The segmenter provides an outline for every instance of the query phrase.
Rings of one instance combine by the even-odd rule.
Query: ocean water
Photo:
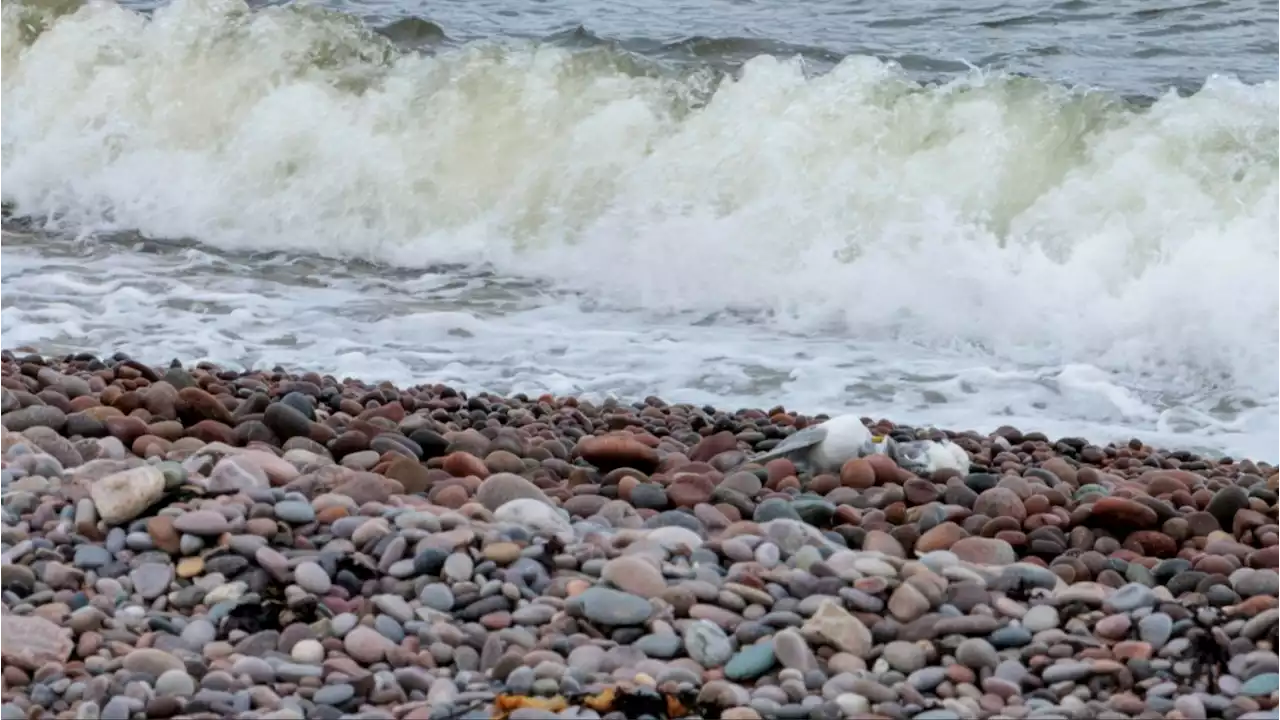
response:
[[[292,367],[397,383],[446,382],[472,390],[661,398],[725,406],[854,412],[924,425],[985,431],[1006,424],[1103,442],[1137,437],[1168,447],[1280,460],[1280,297],[1276,3],[1249,0],[1000,2],[711,0],[697,3],[473,0],[274,3],[210,0],[134,3],[16,0],[3,4],[1,345],[54,351],[126,352],[153,362],[209,360],[243,367]]]

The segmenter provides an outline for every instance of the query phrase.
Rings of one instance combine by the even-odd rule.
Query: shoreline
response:
[[[1240,443],[1222,439],[1232,437],[1233,433],[1192,435],[1182,438],[1157,428],[1128,426],[1118,421],[1098,424],[1092,432],[1079,426],[1085,421],[1078,418],[1062,417],[1044,419],[1044,427],[1025,428],[1034,421],[1024,413],[998,425],[989,418],[987,424],[977,427],[960,427],[954,422],[935,423],[920,417],[928,412],[916,408],[903,413],[911,417],[904,420],[892,409],[885,410],[886,415],[862,415],[863,422],[888,428],[897,427],[918,433],[919,437],[966,437],[979,441],[997,436],[1053,442],[1066,439],[1077,445],[1102,448],[1127,446],[1163,455],[1191,455],[1207,463],[1251,461],[1272,468],[1280,468],[1280,457],[1272,457],[1271,451],[1255,454],[1243,449]],[[479,396],[502,399],[518,397],[537,399],[571,400],[600,406],[605,404],[630,407],[653,399],[665,406],[706,409],[735,417],[752,416],[780,409],[792,417],[802,417],[812,421],[850,412],[855,408],[817,409],[803,407],[799,410],[777,403],[765,407],[721,402],[701,388],[693,391],[697,399],[677,398],[658,391],[644,396],[597,390],[559,394],[545,389],[489,388],[470,381],[425,382],[430,387],[447,388],[466,397]],[[389,385],[398,389],[414,388],[401,377],[377,380],[316,370],[295,363],[267,365],[260,361],[255,365],[209,360],[152,362],[134,357],[122,350],[116,354],[146,365],[162,375],[174,363],[181,363],[184,368],[206,367],[240,375],[304,375],[370,388]],[[17,357],[33,356],[52,361],[75,357],[109,358],[72,346],[61,347],[59,352],[45,352],[30,346],[0,350]],[[1175,464],[1163,469],[1177,469]]]
[[[1214,460],[1139,443],[1102,446],[1007,427],[989,435],[943,431],[970,455],[972,468],[915,476],[881,455],[850,461],[836,473],[810,475],[783,457],[758,466],[747,459],[816,419],[772,409],[716,410],[647,398],[636,403],[462,393],[436,384],[401,388],[301,374],[220,372],[211,366],[166,367],[76,354],[70,363],[4,351],[4,718],[40,704],[55,716],[291,717],[488,718],[495,694],[564,696],[578,717],[624,712],[618,705],[581,710],[593,690],[618,681],[683,698],[684,708],[723,718],[1024,718],[1046,716],[1273,719],[1280,697],[1277,469],[1267,462]],[[916,431],[876,419],[872,430],[906,440]],[[531,702],[515,718],[572,711]]]

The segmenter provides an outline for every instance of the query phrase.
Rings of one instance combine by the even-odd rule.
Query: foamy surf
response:
[[[1278,358],[1277,86],[1212,78],[1192,97],[1168,94],[1139,109],[1104,93],[979,72],[940,86],[921,86],[895,66],[862,56],[815,76],[799,61],[761,56],[727,79],[707,70],[674,70],[615,50],[475,42],[429,54],[403,53],[346,15],[292,8],[250,9],[230,0],[180,0],[147,16],[104,2],[56,10],[12,3],[4,5],[3,196],[18,214],[42,218],[52,230],[136,231],[153,238],[189,238],[224,252],[279,251],[421,269],[448,263],[489,267],[501,277],[537,279],[560,291],[496,322],[508,333],[537,312],[541,330],[589,345],[554,361],[554,348],[521,334],[524,362],[491,338],[502,362],[454,362],[413,347],[424,314],[398,312],[394,287],[372,296],[375,279],[352,284],[346,301],[372,303],[381,320],[307,312],[304,301],[207,300],[288,324],[292,335],[354,341],[358,350],[325,352],[313,341],[285,347],[236,310],[218,314],[207,336],[149,317],[169,338],[127,334],[132,312],[174,312],[161,297],[127,297],[128,287],[112,287],[122,309],[101,341],[229,361],[322,361],[351,374],[447,371],[470,383],[544,382],[571,390],[671,391],[714,400],[863,405],[970,428],[1024,418],[1026,426],[1199,438],[1275,458]],[[41,325],[35,310],[9,301],[33,277],[5,271],[4,344],[76,337]],[[700,383],[686,366],[720,362],[733,381]],[[952,404],[907,401],[894,390],[860,391],[874,379]],[[687,320],[727,310],[756,319],[746,330],[720,318],[691,327]],[[239,263],[248,296],[276,286]],[[114,268],[165,261],[111,252]],[[460,354],[483,345],[474,330],[465,341],[440,340]],[[862,374],[844,360],[874,350]],[[609,363],[621,351],[652,361]],[[77,315],[68,321],[84,330],[97,321]],[[196,281],[158,292],[196,292]]]

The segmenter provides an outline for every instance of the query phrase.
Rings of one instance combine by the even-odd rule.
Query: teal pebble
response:
[[[173,489],[185,484],[188,478],[188,472],[178,463],[170,461],[158,463],[157,467],[161,472],[164,478],[166,489]]]
[[[801,516],[789,501],[781,498],[769,498],[758,505],[753,514],[753,522],[762,523],[777,519],[787,519],[801,521]]]
[[[277,503],[274,507],[274,511],[277,518],[292,524],[305,524],[313,522],[316,516],[315,511],[309,502],[290,500],[285,500]]]
[[[1157,584],[1155,578],[1151,571],[1145,567],[1137,563],[1129,563],[1125,573],[1125,577],[1128,581],[1139,583],[1148,587],[1153,587]]]
[[[1250,679],[1242,685],[1238,694],[1248,697],[1265,697],[1280,691],[1280,673],[1262,673]]]
[[[1027,646],[1032,640],[1032,633],[1020,626],[1009,625],[996,630],[989,636],[988,641],[998,649]]]
[[[768,641],[750,646],[740,651],[732,657],[724,669],[725,675],[728,679],[738,681],[756,679],[768,671],[777,662],[772,641]]]
[[[1095,494],[1105,496],[1109,496],[1109,490],[1102,486],[1094,484],[1087,484],[1081,486],[1074,494],[1074,499],[1078,501],[1088,494]]]
[[[214,605],[210,608],[207,615],[207,619],[216,626],[221,620],[225,617],[237,606],[237,602],[229,600],[225,600]]]

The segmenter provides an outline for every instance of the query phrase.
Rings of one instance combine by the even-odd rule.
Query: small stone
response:
[[[289,403],[277,402],[268,406],[263,416],[263,422],[283,441],[297,436],[307,437],[310,433],[311,422],[305,414]]]
[[[171,565],[156,563],[143,563],[133,570],[130,575],[135,591],[145,599],[150,600],[159,596],[167,590],[174,577],[174,569]]]
[[[684,645],[689,657],[703,667],[708,669],[723,666],[733,656],[733,647],[723,630],[713,623],[706,620],[699,620],[688,625],[684,633]]]
[[[775,497],[766,500],[757,505],[752,519],[757,523],[763,523],[778,519],[801,520],[800,516],[789,501]]]
[[[776,662],[774,647],[772,642],[762,642],[747,647],[735,654],[724,667],[725,677],[731,680],[741,681],[754,679],[762,675],[770,669]]]
[[[109,525],[119,525],[134,519],[163,495],[165,479],[162,472],[153,466],[148,465],[110,474],[90,484],[90,494],[100,518]]]
[[[538,533],[550,535],[567,535],[572,533],[572,528],[567,519],[560,514],[556,509],[541,501],[528,498],[519,498],[506,503],[493,512],[495,520],[516,525]]]
[[[819,637],[837,649],[864,659],[868,657],[873,647],[871,633],[862,622],[831,600],[825,598],[820,604],[817,610],[804,626],[806,632]]]
[[[424,586],[419,596],[419,600],[426,606],[441,612],[447,612],[451,610],[455,602],[454,594],[447,585],[436,583]]]
[[[265,471],[248,457],[237,455],[223,457],[214,467],[207,478],[206,486],[210,492],[225,493],[240,491],[266,490],[270,487],[269,479]]]
[[[317,563],[309,561],[304,561],[294,568],[294,582],[308,592],[318,595],[323,595],[328,593],[331,587],[331,580],[327,572]]]
[[[1238,694],[1247,697],[1267,697],[1280,691],[1280,676],[1275,672],[1267,672],[1254,676],[1241,685]]]
[[[176,568],[177,576],[185,579],[189,579],[200,575],[204,569],[204,559],[200,557],[184,557],[179,562]]]
[[[491,475],[481,482],[475,493],[475,500],[493,512],[510,501],[523,498],[536,500],[551,505],[550,500],[543,491],[531,482],[520,476],[510,473],[501,472]]]
[[[818,667],[817,659],[805,640],[796,631],[788,629],[780,631],[774,636],[773,649],[779,663],[785,667],[807,672]]]
[[[382,594],[373,597],[374,605],[384,613],[401,623],[409,622],[414,616],[413,609],[405,599],[397,595],[387,594]]]
[[[683,645],[680,636],[672,634],[650,634],[642,637],[634,642],[632,646],[639,650],[649,657],[667,659],[674,658]]]
[[[461,582],[470,580],[474,568],[474,564],[470,557],[464,553],[453,553],[447,558],[443,567],[443,577],[453,582]]]
[[[344,648],[349,656],[358,662],[368,665],[382,660],[388,648],[393,647],[391,642],[374,630],[363,626],[357,626],[344,636]]]
[[[402,455],[393,460],[385,472],[386,476],[399,482],[404,488],[406,494],[426,493],[433,484],[433,475],[417,458],[417,451],[413,457]],[[374,439],[372,444],[377,445],[381,437]]]
[[[1099,637],[1111,640],[1118,640],[1126,637],[1132,623],[1129,617],[1123,614],[1116,614],[1103,617],[1096,621],[1094,629],[1094,634]]]
[[[922,534],[916,543],[915,548],[917,552],[926,553],[938,550],[947,550],[958,541],[970,535],[958,524],[949,521],[938,524]]]
[[[180,539],[179,546],[180,553],[183,555],[196,555],[205,547],[205,540],[197,536],[187,534],[183,534]]]
[[[483,550],[483,554],[486,559],[494,562],[500,566],[507,566],[519,559],[521,555],[521,550],[518,544],[508,542],[497,542],[486,545]]]
[[[652,563],[638,555],[623,555],[607,562],[601,571],[601,578],[623,591],[644,598],[659,597],[666,589],[667,585],[660,570]]]
[[[157,695],[164,696],[188,697],[194,694],[196,690],[195,680],[184,670],[173,669],[166,671],[159,676],[155,684],[155,691]]]
[[[290,651],[290,656],[295,662],[305,665],[318,665],[322,663],[325,657],[325,649],[319,642],[313,639],[307,638],[298,641]]]
[[[913,621],[928,612],[931,606],[930,600],[911,583],[903,583],[893,592],[888,602],[888,607],[893,616],[901,622],[906,623]]]
[[[1157,651],[1165,645],[1172,636],[1174,623],[1170,616],[1161,612],[1156,612],[1141,618],[1138,625],[1139,637]]]
[[[1155,527],[1160,522],[1156,511],[1136,501],[1125,498],[1115,497],[1105,497],[1094,502],[1091,512],[1091,518],[1102,525],[1143,529]]]
[[[77,568],[86,569],[95,569],[100,568],[112,562],[113,558],[111,553],[103,547],[95,545],[81,545],[76,548],[73,559],[73,563]]]
[[[1021,499],[1015,491],[1005,487],[994,487],[980,493],[973,506],[974,512],[992,518],[1009,517],[1021,524],[1026,518],[1027,513]]]
[[[275,516],[282,521],[297,525],[307,524],[315,521],[316,513],[311,504],[303,501],[280,501],[274,507]]]
[[[927,661],[927,655],[923,647],[917,644],[903,641],[895,641],[887,643],[881,655],[892,668],[905,674],[909,674],[924,667]]]
[[[1092,673],[1092,667],[1090,663],[1071,660],[1059,662],[1045,668],[1040,675],[1046,684],[1053,684],[1066,681],[1074,681],[1084,678]]]
[[[956,650],[956,660],[966,666],[975,670],[986,668],[995,668],[999,662],[999,656],[994,647],[988,641],[978,638],[971,638],[962,642]]]
[[[18,616],[5,612],[0,618],[0,652],[5,662],[19,667],[33,670],[48,663],[61,664],[67,662],[75,645],[70,636],[70,631],[44,618],[36,616]]]
[[[643,472],[652,472],[660,461],[657,451],[630,437],[623,435],[607,435],[605,436],[589,436],[580,440],[575,450],[584,460],[605,472],[626,466]]]
[[[1060,617],[1057,609],[1049,605],[1038,605],[1029,609],[1022,619],[1023,626],[1032,633],[1036,633],[1059,627]]]
[[[284,582],[290,579],[287,558],[274,548],[264,545],[254,550],[254,558],[260,567],[277,580]]]
[[[1248,490],[1237,485],[1228,485],[1215,493],[1205,509],[1218,520],[1221,527],[1226,528],[1231,528],[1235,516],[1238,511],[1249,508]]]
[[[217,631],[211,622],[206,619],[193,619],[182,630],[181,637],[188,647],[195,649],[201,649],[216,639]]]
[[[182,551],[180,533],[175,529],[173,517],[168,515],[160,515],[146,519],[146,529],[155,547],[174,556]]]
[[[174,519],[174,528],[180,532],[196,536],[213,537],[229,532],[231,527],[225,516],[220,513],[209,510],[199,510],[186,513]]]
[[[1112,612],[1128,612],[1143,607],[1152,607],[1156,602],[1156,598],[1152,589],[1138,583],[1130,583],[1118,589],[1105,600],[1104,608]]]
[[[318,689],[312,698],[315,703],[319,705],[340,706],[355,697],[355,689],[351,684],[345,683],[326,685]]]
[[[123,666],[126,670],[156,678],[162,676],[165,672],[173,670],[186,672],[183,662],[175,656],[161,650],[152,648],[138,648],[128,652],[123,661]]]
[[[4,428],[14,432],[21,432],[33,427],[46,427],[60,431],[66,422],[66,414],[59,408],[47,405],[33,405],[28,407],[4,413],[0,420]]]
[[[612,626],[640,625],[648,619],[654,610],[647,600],[632,594],[601,587],[593,587],[586,590],[576,597],[570,599],[569,603],[579,608],[582,615],[594,622]]]
[[[1016,553],[1008,542],[996,538],[976,537],[968,537],[959,540],[951,545],[950,551],[963,561],[978,564],[996,566],[1010,565],[1017,562],[1017,557]]]

